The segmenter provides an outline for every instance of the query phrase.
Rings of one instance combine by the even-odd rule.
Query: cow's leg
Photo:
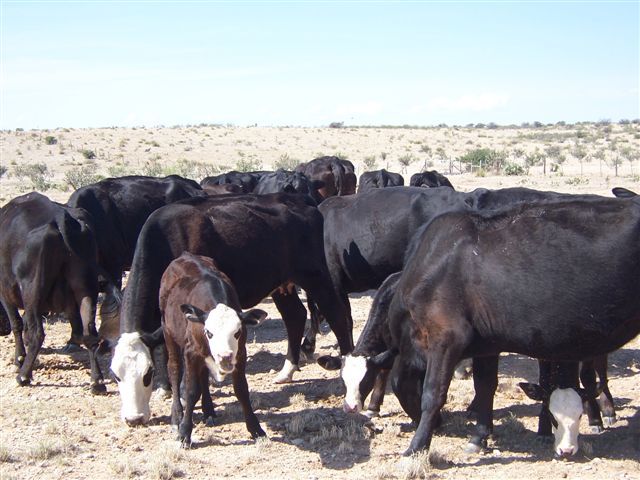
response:
[[[298,364],[299,364],[301,341],[303,335],[306,319],[306,311],[296,292],[288,293],[276,292],[271,295],[281,315],[286,327],[288,340],[288,346],[286,359],[283,367],[274,380],[275,383],[284,383],[291,382],[295,371],[299,370]]]
[[[179,425],[183,417],[183,408],[180,396],[180,384],[183,378],[182,351],[169,335],[165,339],[168,357],[167,364],[168,376],[171,384],[172,398],[171,421],[172,428],[177,431]]]
[[[607,372],[608,364],[608,355],[603,355],[593,359],[594,368],[599,378],[599,384],[598,388],[602,388],[602,392],[598,398],[598,402],[602,416],[604,426],[609,427],[613,425],[616,421],[615,408],[613,398],[608,386],[608,376]]]
[[[24,328],[23,321],[18,312],[18,309],[2,300],[2,304],[7,314],[14,337],[14,341],[15,345],[14,350],[14,363],[18,369],[22,366],[26,356],[26,352],[23,337],[23,330]]]
[[[311,295],[307,291],[307,302],[309,313],[309,329],[305,332],[301,347],[301,351],[305,356],[308,361],[313,361],[316,344],[316,338],[320,331],[320,324],[323,318],[319,311],[317,306]]]
[[[492,356],[488,357],[479,357],[473,358],[473,375],[475,394],[473,405],[473,410],[477,416],[477,420],[475,432],[471,437],[465,451],[469,453],[476,453],[486,448],[487,440],[493,429],[493,402],[495,393],[498,383],[498,366],[499,356]]]
[[[246,427],[252,438],[267,436],[260,425],[251,405],[248,386],[245,373],[246,367],[246,349],[245,344],[246,338],[244,333],[239,342],[239,348],[237,356],[237,362],[234,370],[232,374],[233,378],[233,384],[234,392],[242,408],[244,414]]]
[[[201,370],[206,368],[203,363],[189,354],[185,355],[184,376],[184,395],[185,403],[183,416],[178,428],[178,435],[177,439],[185,449],[191,447],[191,435],[193,427],[193,411],[196,403],[201,394],[200,387],[200,378]]]
[[[82,344],[88,349],[91,372],[91,389],[92,393],[97,394],[105,393],[106,389],[103,376],[97,360],[97,353],[99,342],[98,336],[95,324],[96,302],[96,295],[86,294],[78,294],[76,297],[78,307],[74,304],[69,306],[65,311],[65,315],[73,325],[79,323],[82,325]]]
[[[551,362],[543,360],[538,360],[539,368],[539,384],[543,390],[550,393],[551,386],[553,382],[552,376],[552,369],[553,367]],[[537,434],[540,436],[548,436],[552,435],[552,426],[551,415],[546,402],[543,402],[539,415],[538,422],[538,430]]]
[[[74,353],[81,351],[81,346],[83,343],[83,338],[84,334],[83,329],[83,324],[79,316],[72,315],[71,317],[66,314],[64,314],[71,326],[71,336],[63,348],[62,351],[67,354]]]
[[[203,422],[208,426],[213,426],[215,415],[214,407],[209,387],[209,372],[207,368],[201,370],[200,379],[201,401],[203,416]],[[172,389],[176,387],[172,384]]]
[[[597,390],[596,373],[593,360],[587,360],[582,362],[579,375],[580,376],[580,380],[586,392],[586,398],[583,398],[584,408],[588,418],[591,433],[600,433],[604,430],[603,421],[600,414],[600,408],[596,399],[597,395]]]
[[[420,405],[421,409],[420,419],[416,431],[408,449],[403,453],[406,456],[429,448],[434,430],[437,425],[440,410],[445,404],[448,390],[456,364],[459,360],[463,349],[455,343],[455,332],[442,332],[444,338],[452,340],[449,345],[435,337],[429,348],[420,352],[426,365]]]
[[[42,346],[45,336],[42,319],[42,315],[30,308],[25,311],[25,335],[27,342],[26,356],[20,368],[16,379],[19,385],[23,386],[29,384],[31,380],[33,367],[38,354]]]
[[[345,293],[338,295],[332,285],[329,275],[319,275],[315,276],[309,276],[303,279],[301,285],[312,297],[315,301],[321,313],[326,319],[333,332],[337,339],[341,355],[345,355],[349,353],[353,350],[353,338],[352,333],[353,321],[351,317],[350,307],[347,294]]]
[[[380,408],[383,402],[386,391],[387,381],[390,373],[390,369],[382,369],[377,373],[367,410],[363,414],[369,418],[379,416]]]
[[[153,349],[153,355],[155,371],[154,378],[155,384],[157,388],[161,393],[164,398],[169,398],[171,395],[171,387],[168,379],[167,364],[167,353],[164,341],[162,344]]]

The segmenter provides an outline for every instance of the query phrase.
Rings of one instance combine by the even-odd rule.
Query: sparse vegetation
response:
[[[39,191],[48,191],[52,186],[51,181],[53,174],[49,169],[45,163],[36,163],[35,164],[15,165],[13,172],[14,176],[20,179],[27,178],[31,183],[32,189]]]
[[[48,145],[54,145],[58,143],[56,137],[50,135],[45,137],[45,144]]]
[[[96,153],[92,150],[87,149],[84,149],[80,150],[80,152],[86,160],[87,159],[95,159],[96,157]]]
[[[279,157],[274,163],[273,166],[274,169],[282,169],[291,171],[295,169],[298,164],[303,163],[300,161],[292,157],[287,153],[282,153]]]
[[[64,181],[75,190],[84,186],[97,182],[101,178],[96,173],[95,165],[87,165],[70,169],[65,174]]]

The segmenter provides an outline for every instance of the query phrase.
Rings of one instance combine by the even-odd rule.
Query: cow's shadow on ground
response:
[[[269,432],[269,437],[272,442],[284,443],[298,449],[312,452],[318,455],[323,466],[335,470],[349,469],[355,465],[369,460],[371,439],[373,435],[365,425],[368,420],[363,417],[347,415],[339,408],[320,401],[341,391],[342,385],[339,378],[302,380],[283,385],[278,391],[259,392],[253,391],[251,395],[252,401],[261,425]],[[244,416],[237,401],[218,405],[215,400],[224,395],[220,389],[213,387],[212,392],[217,415],[213,429],[234,423],[244,423]],[[221,444],[221,439],[215,436],[215,430],[212,430],[213,435],[193,446],[197,448]],[[170,417],[155,417],[152,421],[169,424]],[[194,422],[202,422],[202,414],[198,408],[194,414]],[[232,439],[233,444],[247,443],[246,438]],[[299,406],[295,411],[285,412],[286,408]]]

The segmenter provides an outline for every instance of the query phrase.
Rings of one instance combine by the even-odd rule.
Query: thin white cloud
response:
[[[425,105],[416,109],[418,111],[470,111],[477,112],[490,110],[507,105],[510,99],[509,94],[489,93],[481,93],[479,94],[468,94],[456,97],[439,96],[429,99]]]

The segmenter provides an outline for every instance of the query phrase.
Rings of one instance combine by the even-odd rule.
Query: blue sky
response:
[[[337,120],[349,125],[418,125],[483,123],[509,124],[535,120],[545,122],[640,118],[640,2],[390,2],[240,2],[38,2],[1,0],[1,128],[88,127],[214,123],[321,126]]]

